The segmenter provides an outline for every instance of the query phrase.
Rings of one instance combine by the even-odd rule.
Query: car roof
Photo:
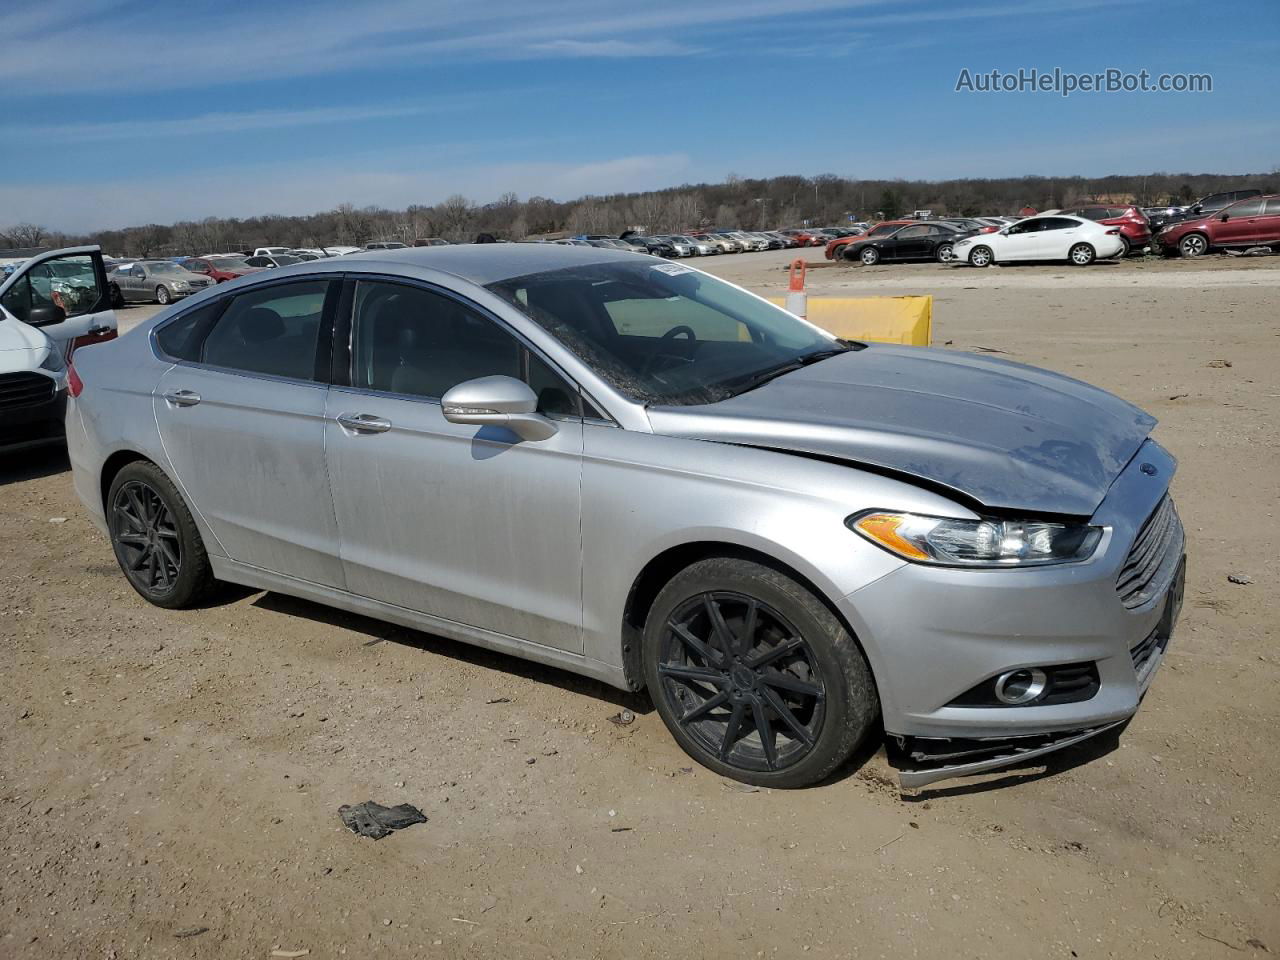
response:
[[[634,263],[635,253],[622,250],[552,243],[548,244],[471,244],[372,251],[353,254],[340,258],[347,264],[360,261],[375,261],[390,264],[402,264],[441,271],[482,286],[524,275],[612,261]]]

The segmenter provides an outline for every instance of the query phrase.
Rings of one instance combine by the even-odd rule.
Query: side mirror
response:
[[[557,433],[558,429],[554,422],[537,413],[537,396],[526,383],[511,377],[496,375],[471,380],[457,385],[446,392],[442,399],[443,415],[447,421],[457,424],[505,427],[525,440],[534,441],[546,440]]]
[[[36,327],[49,326],[65,322],[67,315],[64,309],[56,304],[45,304],[35,305],[30,308],[29,315],[26,321],[30,326]]]
[[[1226,222],[1230,219],[1230,215],[1224,212],[1219,218],[1221,222]]]

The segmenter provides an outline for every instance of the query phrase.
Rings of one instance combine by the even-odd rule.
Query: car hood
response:
[[[648,408],[654,433],[794,451],[878,468],[948,492],[992,510],[1086,517],[1092,515],[1113,482],[1155,426],[1156,418],[1107,392],[1059,374],[1003,360],[945,350],[874,344],[804,367],[730,399],[697,407],[655,406]]]
[[[0,372],[14,372],[32,369],[43,360],[50,346],[50,340],[43,332],[16,319],[0,316]]]

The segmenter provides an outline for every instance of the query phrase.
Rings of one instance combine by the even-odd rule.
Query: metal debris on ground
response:
[[[1229,574],[1227,577],[1228,581],[1234,584],[1243,585],[1248,585],[1254,582],[1252,578],[1245,574]]]
[[[1213,368],[1231,368],[1233,365],[1232,361],[1223,359],[1216,359],[1208,362],[1206,366]]]
[[[397,831],[419,823],[426,823],[427,819],[417,808],[409,804],[401,804],[394,807],[386,807],[372,801],[367,801],[361,804],[340,806],[338,812],[343,822],[352,832],[377,840]]]
[[[188,938],[198,936],[209,931],[208,927],[201,926],[178,930],[172,935],[176,938]]]
[[[504,697],[498,697],[496,698],[488,699],[485,703],[490,705],[495,704],[503,704],[511,702],[510,698]]]
[[[617,714],[608,718],[609,722],[617,726],[626,726],[632,724],[635,719],[635,715],[632,711],[624,709]]]

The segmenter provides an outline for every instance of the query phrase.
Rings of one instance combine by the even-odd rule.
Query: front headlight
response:
[[[1101,538],[1102,528],[1085,524],[1064,524],[1033,521],[967,520],[932,517],[906,513],[868,512],[849,518],[846,522],[852,530],[879,546],[907,560],[934,565],[976,567],[1001,567],[1057,564],[1084,560],[1093,554]]]
[[[66,369],[66,365],[65,360],[59,347],[55,344],[49,350],[48,354],[40,364],[41,369],[54,373],[59,373]]]

